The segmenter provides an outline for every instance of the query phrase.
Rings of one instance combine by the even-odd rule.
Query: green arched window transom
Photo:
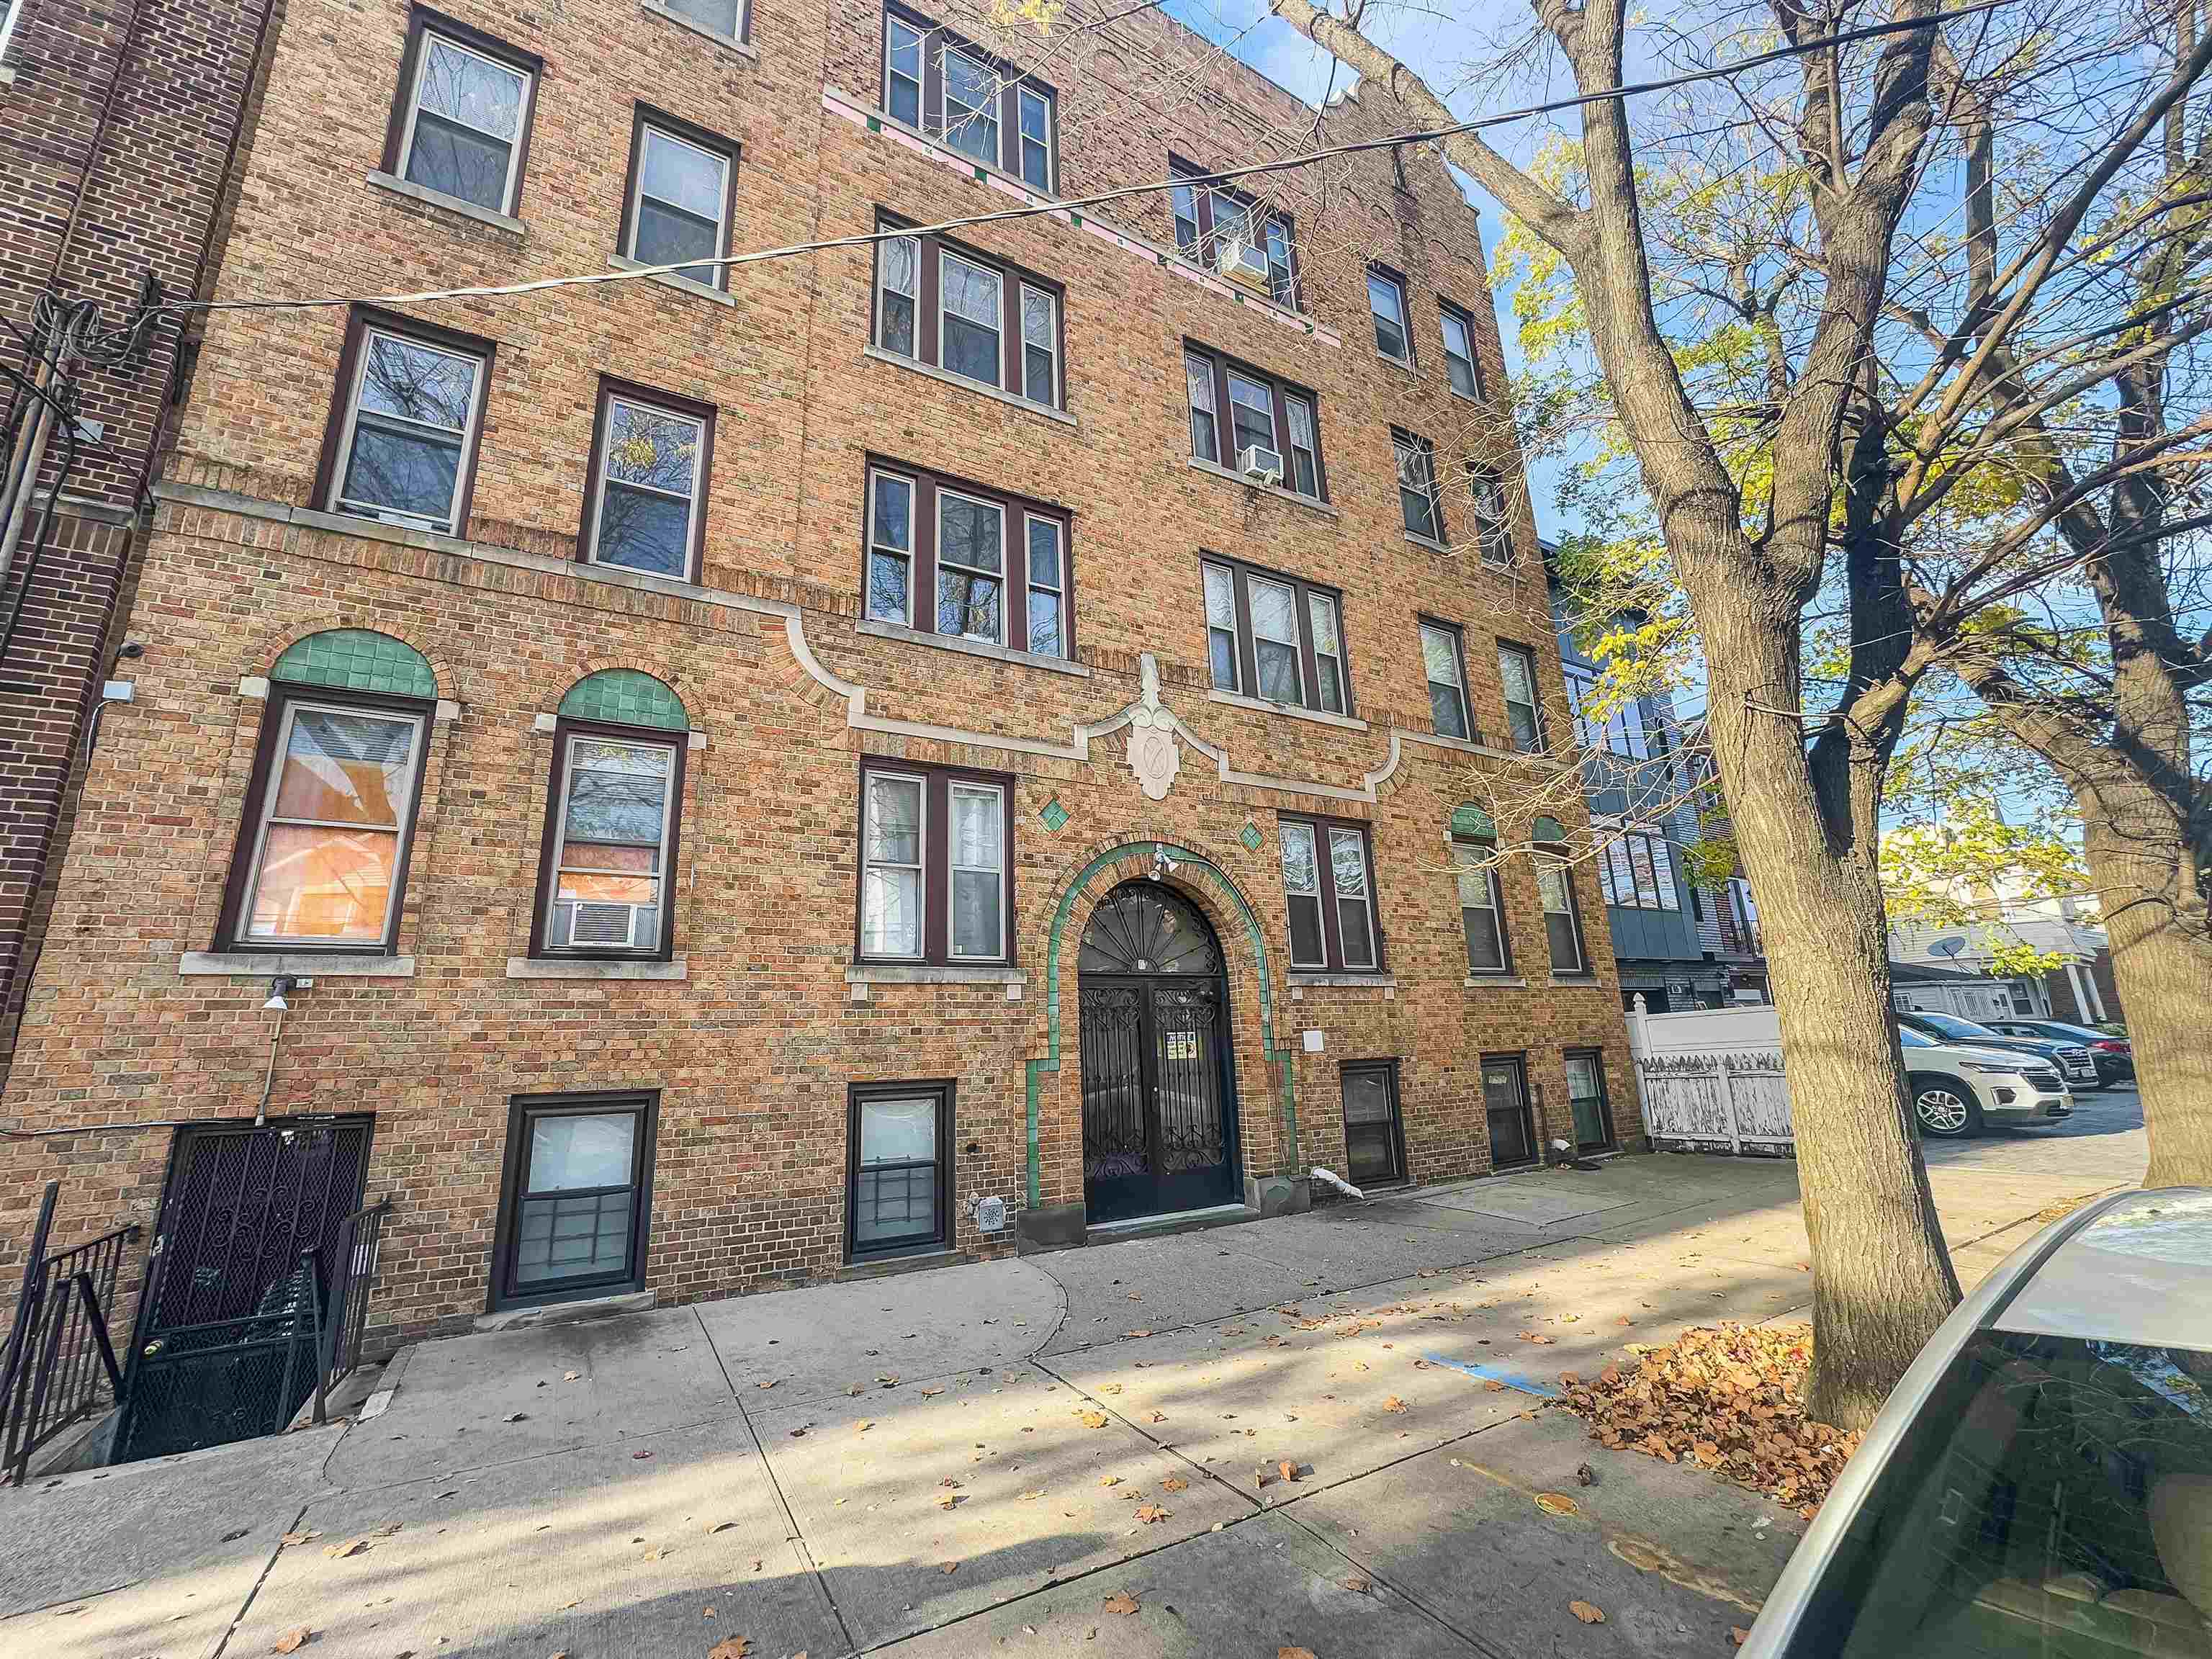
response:
[[[687,711],[673,690],[654,677],[634,669],[615,669],[595,672],[577,682],[562,698],[557,713],[566,718],[680,732],[690,730]]]
[[[416,649],[395,637],[369,630],[347,629],[320,631],[295,641],[278,657],[270,677],[281,682],[431,700],[438,696],[434,674],[428,660]]]
[[[1567,841],[1567,833],[1559,821],[1550,817],[1539,817],[1533,821],[1531,827],[1532,840],[1541,842],[1556,842]]]
[[[1449,833],[1455,838],[1479,840],[1494,840],[1496,836],[1495,824],[1492,817],[1485,809],[1472,804],[1463,804],[1455,808],[1450,815]]]

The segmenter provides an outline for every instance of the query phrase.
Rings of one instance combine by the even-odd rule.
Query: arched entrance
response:
[[[1227,1201],[1236,1194],[1237,1129],[1224,955],[1211,926],[1194,905],[1162,883],[1133,879],[1114,889],[1093,909],[1080,945],[1079,978],[1086,1215],[1092,1224],[1202,1207]]]

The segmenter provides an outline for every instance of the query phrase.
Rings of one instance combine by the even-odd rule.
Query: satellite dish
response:
[[[1927,948],[1931,955],[1954,959],[1966,948],[1966,941],[1964,937],[1953,935],[1939,938],[1931,941]]]

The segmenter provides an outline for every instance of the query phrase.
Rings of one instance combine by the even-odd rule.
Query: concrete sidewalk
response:
[[[1801,1525],[1792,1512],[1691,1471],[1597,1449],[1572,1419],[1535,1410],[1559,1376],[1692,1323],[1797,1312],[1809,1293],[1793,1164],[1664,1155],[1456,1186],[1234,1228],[423,1345],[407,1352],[387,1410],[355,1425],[56,1480],[1,1501],[0,1590],[0,1656],[259,1656],[303,1626],[313,1656],[698,1656],[736,1636],[753,1656],[971,1653],[1314,1654],[1725,1654],[1785,1560]],[[2132,1096],[2092,1097],[2063,1140],[2007,1137],[1937,1150],[1930,1173],[1962,1275],[1978,1279],[2049,1206],[2140,1177],[2143,1148]],[[1604,1609],[1602,1625],[1575,1619],[1575,1600]]]

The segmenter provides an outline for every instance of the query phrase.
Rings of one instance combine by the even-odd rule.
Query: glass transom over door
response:
[[[508,1260],[501,1289],[505,1299],[532,1301],[586,1289],[634,1284],[641,1278],[644,1162],[647,1139],[646,1108],[639,1104],[596,1103],[587,1107],[526,1107],[520,1113],[520,1164],[516,1172]]]

